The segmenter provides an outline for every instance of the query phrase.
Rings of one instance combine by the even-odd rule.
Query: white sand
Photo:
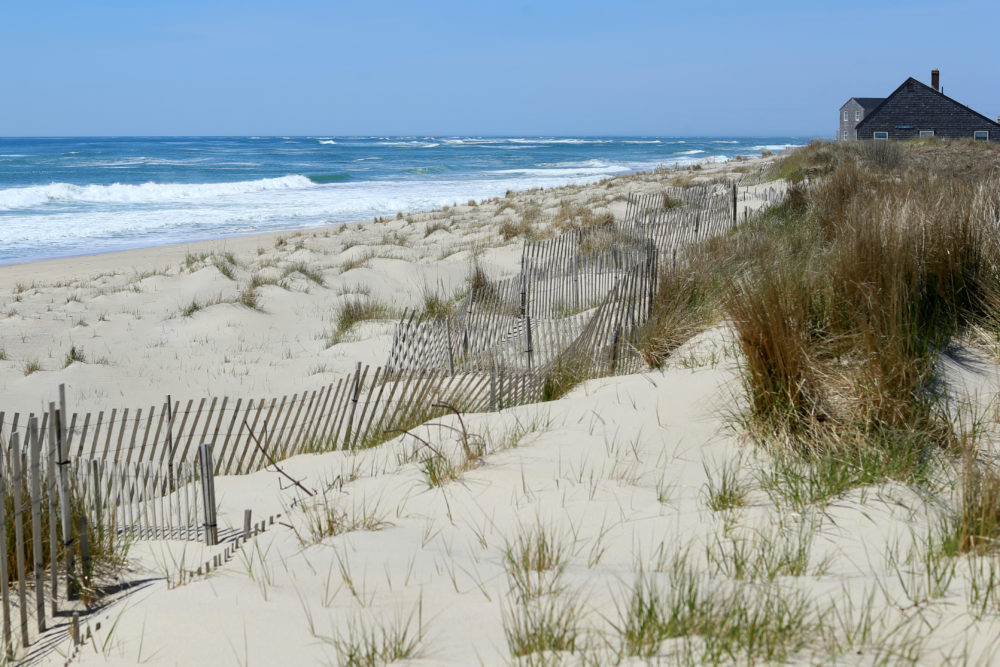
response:
[[[94,617],[103,627],[80,653],[80,664],[337,664],[332,639],[411,621],[412,632],[422,623],[417,664],[508,664],[503,613],[517,601],[504,567],[504,547],[538,524],[556,534],[568,558],[559,599],[579,601],[581,643],[617,645],[618,611],[642,570],[656,576],[657,564],[689,548],[692,561],[716,583],[727,579],[705,559],[706,547],[718,553],[745,538],[783,529],[792,541],[805,524],[815,528],[806,575],[777,579],[780,590],[805,592],[820,611],[837,607],[844,615],[843,627],[813,638],[803,655],[825,656],[823,640],[845,638],[852,623],[870,628],[871,639],[851,648],[843,661],[868,665],[879,655],[909,645],[912,638],[930,634],[923,648],[926,665],[965,655],[974,665],[989,657],[1000,625],[994,615],[975,623],[966,611],[965,592],[969,584],[962,562],[945,595],[929,600],[929,585],[918,564],[895,566],[907,559],[912,541],[931,527],[936,509],[914,491],[894,485],[857,490],[807,519],[776,511],[764,492],[754,491],[742,511],[714,512],[706,506],[708,476],[717,479],[722,465],[740,465],[740,477],[750,477],[756,464],[728,423],[740,387],[724,327],[689,342],[665,371],[589,382],[558,402],[466,417],[468,429],[487,438],[489,452],[480,465],[440,488],[430,488],[418,462],[409,462],[417,442],[407,437],[359,454],[336,453],[293,458],[283,467],[310,488],[321,489],[337,478],[353,481],[328,489],[325,502],[354,519],[372,514],[385,523],[377,530],[351,532],[304,544],[290,527],[279,525],[254,539],[221,569],[172,589],[166,582],[185,562],[188,568],[218,552],[195,544],[144,542],[132,548],[141,572],[149,571],[159,580]],[[222,519],[238,524],[245,506],[260,514],[283,512],[282,519],[306,535],[301,493],[286,489],[275,472],[217,480]],[[418,433],[460,458],[451,432],[430,426]],[[866,620],[864,600],[874,600]]]
[[[920,657],[927,665],[962,657],[975,665],[990,659],[1000,628],[995,614],[973,620],[967,602],[971,576],[964,558],[943,593],[934,590],[917,558],[903,565],[912,544],[932,526],[940,509],[930,499],[897,484],[858,490],[805,517],[777,507],[754,483],[747,507],[719,513],[707,508],[707,486],[726,465],[749,483],[761,465],[732,422],[742,392],[727,328],[718,326],[682,347],[665,370],[587,382],[559,401],[464,417],[468,430],[487,447],[482,460],[453,481],[432,488],[419,460],[429,452],[406,435],[367,452],[297,456],[281,465],[318,496],[308,498],[273,471],[216,479],[222,526],[242,526],[243,509],[252,508],[255,520],[281,512],[280,522],[245,545],[220,569],[177,585],[178,577],[226,548],[174,541],[136,542],[128,579],[151,581],[84,620],[93,636],[73,660],[82,664],[337,664],[336,639],[409,622],[412,635],[422,626],[415,664],[508,664],[504,611],[519,606],[504,565],[505,546],[538,525],[558,537],[566,563],[557,600],[579,602],[580,645],[606,646],[605,663],[619,642],[614,626],[640,571],[657,578],[657,564],[689,548],[691,563],[717,586],[730,580],[706,557],[783,530],[787,540],[813,529],[805,576],[780,576],[771,586],[786,592],[802,591],[831,627],[810,639],[800,659],[826,659],[826,640],[842,640],[841,662],[869,664],[926,636]],[[388,352],[392,321],[362,324],[351,334],[358,340],[327,347],[322,338],[339,303],[364,289],[399,309],[420,304],[424,290],[460,290],[474,256],[499,276],[516,272],[521,241],[501,244],[496,228],[534,203],[550,221],[562,200],[622,214],[625,192],[655,191],[670,173],[616,178],[606,184],[515,194],[512,208],[496,213],[505,200],[364,225],[255,236],[0,268],[5,317],[0,320],[0,410],[37,409],[65,381],[73,410],[159,404],[167,392],[177,397],[275,395],[317,386],[361,361],[380,365]],[[307,511],[322,499],[349,523],[372,517],[379,526],[315,540],[309,536]],[[260,287],[260,312],[229,302],[256,271],[286,284]],[[454,431],[428,424],[416,431],[455,462],[463,460]],[[184,266],[187,254],[233,252],[240,266],[230,281],[207,259]],[[285,268],[300,260],[322,274],[323,286]],[[957,384],[991,387],[982,375],[955,373]],[[61,368],[71,345],[83,350],[87,361]],[[64,663],[69,640],[60,639],[46,662]],[[368,266],[341,272],[340,265],[371,251]],[[192,300],[221,302],[184,317],[179,314]],[[847,642],[850,627],[870,627],[870,637]],[[24,376],[24,366],[34,359],[44,370]]]

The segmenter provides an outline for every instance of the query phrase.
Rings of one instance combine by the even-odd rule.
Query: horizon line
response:
[[[683,138],[719,137],[768,138],[778,137],[799,138],[826,138],[826,135],[813,133],[801,134],[624,134],[460,134],[429,134],[425,133],[407,134],[332,134],[312,133],[310,134],[127,134],[115,135],[111,134],[43,135],[0,135],[0,139],[59,139],[82,138],[173,138],[181,137],[202,138],[334,138],[348,139],[388,137],[393,138],[518,138],[589,138],[594,137],[617,138]],[[829,137],[834,138],[836,133],[830,133]]]

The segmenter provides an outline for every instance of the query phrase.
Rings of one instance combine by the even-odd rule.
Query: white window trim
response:
[[[933,130],[920,130],[919,133],[919,137],[934,137],[935,135],[935,131]]]
[[[846,130],[844,130],[842,134],[842,138],[843,140],[847,140],[848,138],[848,131]]]
[[[978,131],[974,131],[973,135],[973,139],[983,141],[989,141],[989,130],[980,130]],[[977,135],[984,134],[984,137],[980,139]]]
[[[855,121],[857,122],[861,120],[861,111],[855,111]]]
[[[843,119],[846,123],[849,119],[848,113],[849,115],[849,113],[846,109],[843,113]]]
[[[888,140],[888,131],[877,131],[873,133],[873,140]],[[880,137],[879,135],[886,135]]]

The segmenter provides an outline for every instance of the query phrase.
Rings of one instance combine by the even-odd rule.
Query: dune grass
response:
[[[669,664],[753,664],[783,662],[796,652],[822,637],[822,626],[818,623],[805,595],[796,590],[772,585],[758,586],[743,582],[726,583],[705,578],[689,562],[685,554],[672,559],[668,571],[661,576],[640,574],[630,594],[618,602],[618,619],[613,623],[621,657],[669,657]]]
[[[334,314],[333,327],[325,332],[326,347],[331,347],[346,340],[351,329],[357,324],[364,321],[376,319],[383,319],[391,316],[393,312],[389,306],[370,296],[361,296],[345,300]]]
[[[287,278],[295,274],[299,274],[315,284],[322,287],[326,284],[321,270],[312,266],[304,261],[298,261],[285,266],[282,273],[282,278]]]
[[[953,525],[954,550],[978,552],[1000,536],[1000,484],[995,471],[974,455],[967,456],[977,437],[951,416],[938,362],[945,349],[971,336],[992,340],[1000,330],[1000,201],[1000,148],[963,142],[860,143],[852,144],[814,143],[777,161],[774,175],[794,182],[784,200],[725,235],[701,244],[663,266],[649,321],[631,341],[650,366],[660,367],[676,348],[712,323],[727,321],[734,336],[745,403],[737,419],[743,429],[768,455],[756,481],[773,502],[801,511],[813,504],[823,505],[854,488],[890,480],[931,488],[935,471],[959,459],[972,462],[956,466],[959,494]]]
[[[940,387],[935,371],[938,355],[951,341],[974,325],[997,321],[1000,253],[993,229],[997,214],[997,182],[972,182],[924,172],[897,173],[902,148],[895,146],[891,156],[857,155],[862,149],[814,148],[813,152],[838,165],[828,177],[807,187],[794,187],[787,199],[739,231],[729,242],[742,247],[743,263],[731,270],[723,299],[723,311],[733,324],[742,361],[742,377],[749,404],[745,424],[760,441],[781,441],[803,455],[831,462],[826,452],[843,445],[842,454],[864,439],[906,457],[912,452],[954,447],[958,443],[951,424],[942,417]],[[902,466],[907,473],[919,473],[919,466]]]

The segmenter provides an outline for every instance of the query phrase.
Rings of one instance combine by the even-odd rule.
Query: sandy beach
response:
[[[120,578],[131,586],[107,596],[103,607],[83,617],[84,643],[74,647],[63,628],[49,632],[42,664],[352,664],[350,656],[367,655],[380,665],[401,657],[414,664],[647,664],[642,643],[680,663],[805,660],[868,664],[873,661],[986,664],[994,653],[1000,622],[968,605],[985,566],[968,559],[941,566],[926,560],[921,546],[941,517],[941,507],[910,486],[890,482],[852,490],[819,511],[790,511],[765,489],[770,458],[749,444],[737,421],[745,400],[731,328],[724,322],[685,342],[660,369],[584,382],[556,401],[437,419],[372,449],[299,455],[252,474],[215,478],[219,527],[239,532],[247,509],[266,524],[247,541],[208,547],[194,540],[136,540]],[[493,277],[513,276],[519,267],[522,239],[502,237],[503,223],[533,219],[533,234],[544,236],[569,214],[624,215],[626,194],[659,193],[665,184],[698,182],[760,168],[756,161],[618,176],[596,184],[525,192],[392,219],[0,267],[6,317],[0,320],[0,393],[5,411],[38,410],[64,382],[72,409],[81,411],[161,403],[165,394],[181,397],[272,395],[300,391],[366,364],[382,365],[389,351],[395,318],[406,308],[420,308],[431,293],[448,297],[462,290],[475,262]],[[680,613],[697,599],[701,626],[656,639],[635,624],[639,607]],[[386,305],[384,318],[358,323],[333,342],[330,329],[338,306],[363,294]],[[944,374],[967,395],[997,391],[993,365],[953,364]],[[723,500],[735,488],[741,496],[735,509]],[[535,645],[562,647],[534,654]]]

